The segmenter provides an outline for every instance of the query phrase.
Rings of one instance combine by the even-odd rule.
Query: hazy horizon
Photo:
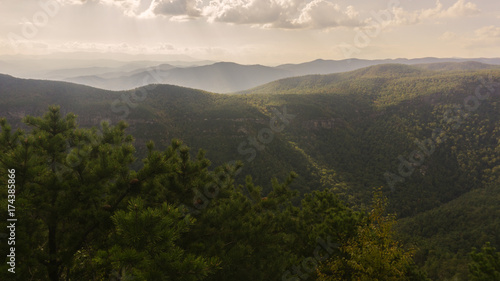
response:
[[[258,64],[271,66],[286,63],[302,63],[318,59],[331,60],[341,60],[349,58],[370,59],[421,58],[426,57],[493,58],[500,57],[497,47],[500,43],[500,2],[487,1],[475,2],[460,0],[432,1],[390,1],[300,0],[240,1],[218,0],[199,0],[195,1],[179,0],[96,0],[92,1],[66,0],[19,1],[11,0],[0,0],[0,56],[65,54],[65,59],[78,59],[82,55],[111,57],[136,56],[138,60],[163,56],[183,60],[228,61],[243,64]]]
[[[259,65],[272,67],[289,64],[295,64],[293,65],[308,63],[316,61],[337,61],[360,60],[373,61],[396,60],[412,60],[427,59],[450,60],[469,60],[473,61],[478,59],[491,60],[500,59],[500,56],[484,57],[472,57],[444,56],[440,57],[436,56],[414,57],[381,57],[366,59],[359,57],[332,59],[320,57],[314,58],[310,60],[293,62],[285,61],[278,63],[246,63],[228,60],[212,60],[184,55],[175,54],[171,55],[161,54],[150,54],[146,55],[121,53],[77,52],[67,52],[65,53],[57,53],[30,55],[22,55],[18,54],[12,55],[0,55],[0,61],[27,61],[36,60],[41,62],[48,61],[83,62],[89,62],[89,66],[95,61],[114,61],[118,63],[150,62],[159,64],[164,63],[178,63],[192,66],[219,63],[234,63],[242,65]]]

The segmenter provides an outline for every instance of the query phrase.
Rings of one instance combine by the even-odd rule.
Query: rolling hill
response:
[[[170,84],[222,93],[227,93],[245,90],[282,78],[301,76],[315,74],[327,74],[345,72],[376,65],[389,64],[421,65],[422,68],[429,67],[439,68],[446,67],[451,71],[454,65],[455,69],[462,70],[472,66],[460,65],[472,61],[476,63],[473,69],[493,68],[500,63],[500,60],[492,59],[451,59],[423,58],[421,59],[402,59],[368,60],[354,59],[338,60],[319,60],[298,64],[286,64],[273,67],[258,65],[243,65],[226,62],[222,62],[206,65],[186,67],[167,67],[161,65],[144,69],[136,69],[133,74],[122,72],[101,73],[101,74],[77,76],[66,76],[63,80],[110,90],[126,90],[147,85],[149,83],[157,83]],[[153,72],[154,80],[148,79]],[[488,63],[493,65],[487,66]]]
[[[285,64],[272,67],[259,65],[244,65],[228,62],[197,61],[193,59],[185,61],[172,60],[144,61],[121,61],[108,58],[85,60],[64,60],[60,58],[14,60],[8,57],[0,57],[0,72],[19,77],[65,81],[72,82],[109,90],[127,90],[148,85],[154,83],[169,84],[221,93],[228,93],[246,90],[278,79],[308,75],[340,73],[383,64],[394,64],[417,65],[428,70],[456,70],[493,68],[500,64],[500,59],[490,58],[473,58],[469,59],[457,58],[433,58],[366,60],[361,59],[325,60],[320,59],[308,62],[296,64]],[[89,55],[82,54],[83,59]]]
[[[150,85],[134,90],[113,92],[70,83],[20,79],[4,75],[0,76],[0,112],[16,127],[20,125],[20,120],[25,114],[40,115],[51,104],[60,104],[64,112],[76,112],[79,124],[85,127],[97,126],[101,120],[124,120],[130,124],[129,133],[135,137],[139,153],[145,153],[145,141],[152,139],[163,148],[173,138],[180,138],[195,150],[203,148],[214,164],[240,160],[245,165],[238,181],[243,181],[243,174],[249,174],[269,192],[269,179],[274,176],[282,178],[292,169],[300,175],[292,187],[304,194],[312,190],[330,188],[353,206],[361,208],[368,202],[374,187],[382,186],[390,201],[390,210],[403,219],[402,234],[426,251],[430,244],[425,239],[442,239],[449,241],[457,232],[447,230],[415,232],[433,220],[432,213],[453,208],[453,213],[468,212],[463,202],[476,199],[479,190],[497,189],[500,176],[500,70],[495,67],[474,63],[432,65],[384,64],[342,73],[306,76],[282,79],[236,94],[224,95],[170,85]],[[434,278],[451,279],[466,259],[468,248],[486,240],[497,243],[493,232],[483,233],[475,232],[466,237],[468,243],[454,247],[446,246],[446,253],[438,258],[420,251],[421,263]],[[495,229],[496,219],[486,216],[481,218],[485,229]],[[453,253],[463,261],[450,266],[445,258]],[[496,200],[485,201],[485,211],[499,204]]]
[[[121,76],[109,78],[103,77],[106,75],[83,76],[64,79],[68,81],[113,90],[121,90],[130,89],[146,85],[150,83],[172,84],[211,91],[225,93],[246,89],[261,84],[292,75],[287,71],[259,65],[249,66],[245,66],[233,63],[221,63],[223,62],[205,66],[199,66],[183,68],[181,67],[172,67],[168,65],[163,65],[143,70],[137,70],[132,74],[126,74]]]

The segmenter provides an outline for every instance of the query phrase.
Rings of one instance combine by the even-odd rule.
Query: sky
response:
[[[164,55],[171,58],[222,61],[230,61],[245,64],[277,65],[283,63],[297,63],[320,59],[335,59],[357,58],[368,59],[437,57],[500,57],[500,0],[438,0],[212,0],[0,0],[0,56],[43,55],[64,53],[68,56],[80,56],[82,52],[104,56],[117,53],[134,55],[135,59],[154,55]]]

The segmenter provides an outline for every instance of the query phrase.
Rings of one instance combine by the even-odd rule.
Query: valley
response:
[[[133,136],[137,160],[148,156],[147,142],[152,140],[160,150],[168,147],[174,139],[180,139],[191,148],[190,152],[193,158],[199,149],[204,150],[213,167],[228,163],[242,162],[243,166],[234,180],[238,183],[245,184],[245,175],[251,175],[255,184],[262,186],[263,197],[274,190],[270,184],[272,178],[285,179],[291,170],[299,174],[289,187],[299,193],[301,198],[314,191],[330,190],[355,210],[364,210],[370,203],[374,189],[379,187],[388,200],[388,211],[398,216],[397,232],[405,242],[417,248],[416,263],[433,280],[466,280],[468,257],[471,247],[480,248],[486,241],[500,247],[498,233],[500,229],[498,195],[500,180],[500,66],[475,62],[442,62],[427,64],[381,64],[346,72],[285,78],[286,74],[255,69],[266,79],[255,80],[261,86],[227,86],[226,90],[236,92],[223,94],[164,84],[153,84],[129,90],[112,91],[66,82],[15,78],[8,75],[0,75],[0,114],[15,128],[27,128],[20,120],[26,115],[41,116],[50,105],[59,105],[63,114],[76,113],[78,125],[83,128],[99,127],[102,120],[115,125],[124,120],[129,126],[125,131]],[[145,164],[136,160],[131,166],[137,171]],[[306,75],[307,71],[293,70]],[[294,67],[280,67],[289,71]]]

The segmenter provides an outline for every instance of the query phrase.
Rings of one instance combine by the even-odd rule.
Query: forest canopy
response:
[[[329,190],[317,191],[304,195],[299,206],[290,203],[297,194],[288,187],[297,175],[292,172],[282,183],[273,178],[271,192],[264,194],[248,175],[245,185],[235,185],[234,174],[240,165],[224,165],[213,168],[201,150],[193,157],[188,147],[175,139],[164,151],[157,150],[152,142],[147,144],[148,154],[143,160],[143,167],[136,171],[129,167],[134,160],[133,138],[125,133],[127,125],[122,122],[114,126],[103,123],[100,128],[82,129],[77,126],[75,114],[62,115],[58,106],[52,106],[42,117],[27,116],[24,121],[30,128],[29,132],[13,130],[3,118],[0,122],[1,178],[6,183],[10,172],[15,172],[15,200],[7,202],[7,189],[2,189],[2,209],[6,210],[8,205],[16,205],[15,273],[7,272],[8,263],[2,265],[2,280],[14,276],[19,280],[135,280],[337,280],[338,273],[351,279],[390,276],[399,280],[425,280],[424,275],[417,273],[412,259],[413,251],[404,247],[394,240],[393,216],[385,214],[385,202],[380,192],[375,192],[373,209],[370,216],[364,211],[354,211]],[[370,256],[361,260],[357,253],[376,241],[382,241]],[[392,256],[402,262],[393,263],[386,255]],[[7,244],[2,242],[2,252],[8,252]]]

